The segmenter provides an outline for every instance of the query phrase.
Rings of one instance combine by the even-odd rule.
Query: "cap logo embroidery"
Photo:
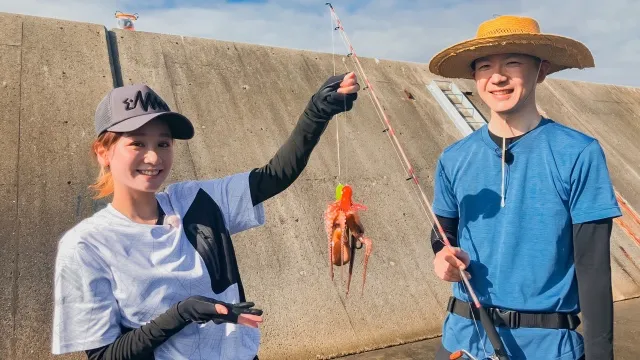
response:
[[[136,109],[140,104],[146,113],[150,105],[153,110],[171,111],[170,110],[166,103],[162,99],[152,92],[148,92],[145,98],[140,90],[138,91],[134,99],[128,98],[124,98],[126,99],[122,102],[126,105],[125,110],[129,111]]]

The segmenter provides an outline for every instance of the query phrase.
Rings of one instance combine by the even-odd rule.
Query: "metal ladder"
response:
[[[465,136],[487,124],[486,120],[465,95],[453,82],[442,80],[433,80],[427,87],[439,104],[444,109],[461,133]]]

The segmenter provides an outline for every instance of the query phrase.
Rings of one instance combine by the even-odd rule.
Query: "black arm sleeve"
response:
[[[584,330],[585,350],[585,359],[613,359],[613,303],[610,258],[610,237],[612,229],[612,218],[574,225],[573,230],[574,255],[580,305]]]
[[[450,243],[454,247],[458,247],[457,234],[457,230],[459,219],[457,218],[453,218],[443,217],[436,215],[438,221],[442,227]],[[435,224],[431,232],[431,244],[434,254],[438,253],[445,246],[442,241],[441,236]]]
[[[153,351],[173,335],[177,333],[189,323],[181,317],[177,310],[177,304],[147,324],[137,329],[130,330],[116,339],[112,344],[94,349],[85,351],[89,360],[148,360],[153,359]]]
[[[287,141],[280,148],[275,155],[265,166],[251,171],[249,178],[250,190],[254,206],[280,193],[292,184],[303,171],[313,150],[332,117],[327,115],[325,111],[318,109],[316,104],[310,103],[300,117],[296,126]]]

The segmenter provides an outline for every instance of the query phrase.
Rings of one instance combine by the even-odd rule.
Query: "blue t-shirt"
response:
[[[459,218],[458,238],[459,246],[469,254],[471,261],[468,270],[472,277],[470,281],[482,305],[522,311],[543,312],[579,312],[578,294],[573,257],[572,225],[604,218],[621,216],[610,179],[604,153],[597,140],[549,119],[543,119],[537,127],[507,147],[513,155],[513,163],[505,164],[504,195],[505,206],[501,208],[501,149],[491,138],[485,126],[445,149],[437,164],[433,208],[436,215]],[[578,332],[563,329],[497,328],[512,359],[578,359],[583,353],[583,339]],[[443,346],[450,351],[464,349],[481,358],[485,356],[483,343],[491,354],[493,349],[479,323],[480,339],[474,321],[448,313],[443,326]],[[453,295],[460,300],[471,301],[461,282],[453,284]]]

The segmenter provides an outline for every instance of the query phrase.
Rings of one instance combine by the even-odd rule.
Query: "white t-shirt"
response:
[[[178,220],[176,225],[146,225],[133,222],[109,205],[81,222],[64,234],[59,243],[55,269],[55,298],[52,349],[54,354],[92,349],[111,344],[122,332],[121,327],[132,329],[140,327],[161,314],[176,303],[193,295],[200,295],[231,303],[245,301],[230,235],[264,224],[264,210],[262,204],[253,207],[249,185],[249,172],[207,181],[189,181],[169,185],[165,191],[157,194],[157,198],[166,215],[165,219]],[[191,323],[156,349],[154,355],[157,360],[201,359],[234,359],[251,360],[257,354],[260,341],[259,330],[240,325],[207,323],[203,324]]]

